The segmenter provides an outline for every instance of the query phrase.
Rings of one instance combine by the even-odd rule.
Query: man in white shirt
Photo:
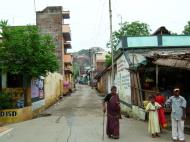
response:
[[[174,88],[173,92],[173,96],[172,96],[166,101],[166,105],[171,105],[172,109],[171,115],[172,125],[172,137],[174,141],[180,140],[178,141],[182,142],[185,142],[184,131],[184,121],[186,116],[185,115],[186,101],[184,97],[180,96],[180,89],[178,88]]]

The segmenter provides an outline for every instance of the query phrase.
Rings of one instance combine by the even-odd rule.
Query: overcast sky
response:
[[[109,39],[109,27],[108,0],[35,0],[36,6],[36,10],[39,11],[43,10],[47,6],[63,6],[64,9],[70,11],[70,17],[72,44],[72,48],[70,52],[97,46],[105,49],[107,43]],[[182,32],[184,27],[190,19],[190,0],[112,0],[113,20],[113,31],[118,29],[118,23],[128,21],[137,21],[144,22],[150,25],[153,33],[156,29],[161,26],[166,26],[167,29],[173,32],[177,32],[179,34]],[[4,19],[8,20],[10,25],[18,25],[35,24],[35,13],[34,0],[0,0],[0,19]]]

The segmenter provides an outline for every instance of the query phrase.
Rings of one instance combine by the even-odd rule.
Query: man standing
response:
[[[184,131],[184,122],[186,115],[185,117],[186,100],[185,101],[184,97],[180,96],[180,89],[178,88],[174,88],[173,92],[173,96],[172,96],[166,101],[166,105],[170,104],[172,108],[171,116],[172,124],[172,137],[174,141],[180,140],[178,141],[182,142],[185,142]]]
[[[119,139],[119,119],[121,118],[120,111],[119,97],[116,92],[117,90],[118,89],[114,86],[112,86],[111,89],[111,93],[106,95],[106,96],[103,101],[103,112],[105,113],[107,108],[107,125],[106,132],[108,136],[108,137],[116,139]],[[107,103],[107,107],[106,109],[106,105]]]

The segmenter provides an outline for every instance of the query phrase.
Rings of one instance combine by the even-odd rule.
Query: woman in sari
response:
[[[112,86],[111,89],[111,93],[106,95],[106,96],[103,101],[103,112],[105,113],[107,109],[107,122],[106,132],[109,138],[119,139],[119,120],[121,117],[120,112],[120,108],[119,97],[116,92],[117,90],[118,89],[114,86]],[[107,104],[107,108],[106,107]]]
[[[158,111],[159,122],[161,130],[162,132],[162,128],[166,128],[167,124],[166,117],[165,116],[165,112],[163,106],[165,103],[165,97],[163,96],[159,93],[157,93],[155,97],[155,101],[161,105],[162,107],[159,108]]]

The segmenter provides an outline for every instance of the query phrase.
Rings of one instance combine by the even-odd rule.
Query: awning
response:
[[[132,53],[125,53],[125,57],[130,66],[131,67],[136,69],[137,68],[141,65],[146,65],[147,64],[147,60],[146,57],[140,54]]]
[[[177,59],[165,58],[160,58],[155,61],[153,63],[158,65],[172,67],[186,69],[190,70],[190,60],[181,60]]]

